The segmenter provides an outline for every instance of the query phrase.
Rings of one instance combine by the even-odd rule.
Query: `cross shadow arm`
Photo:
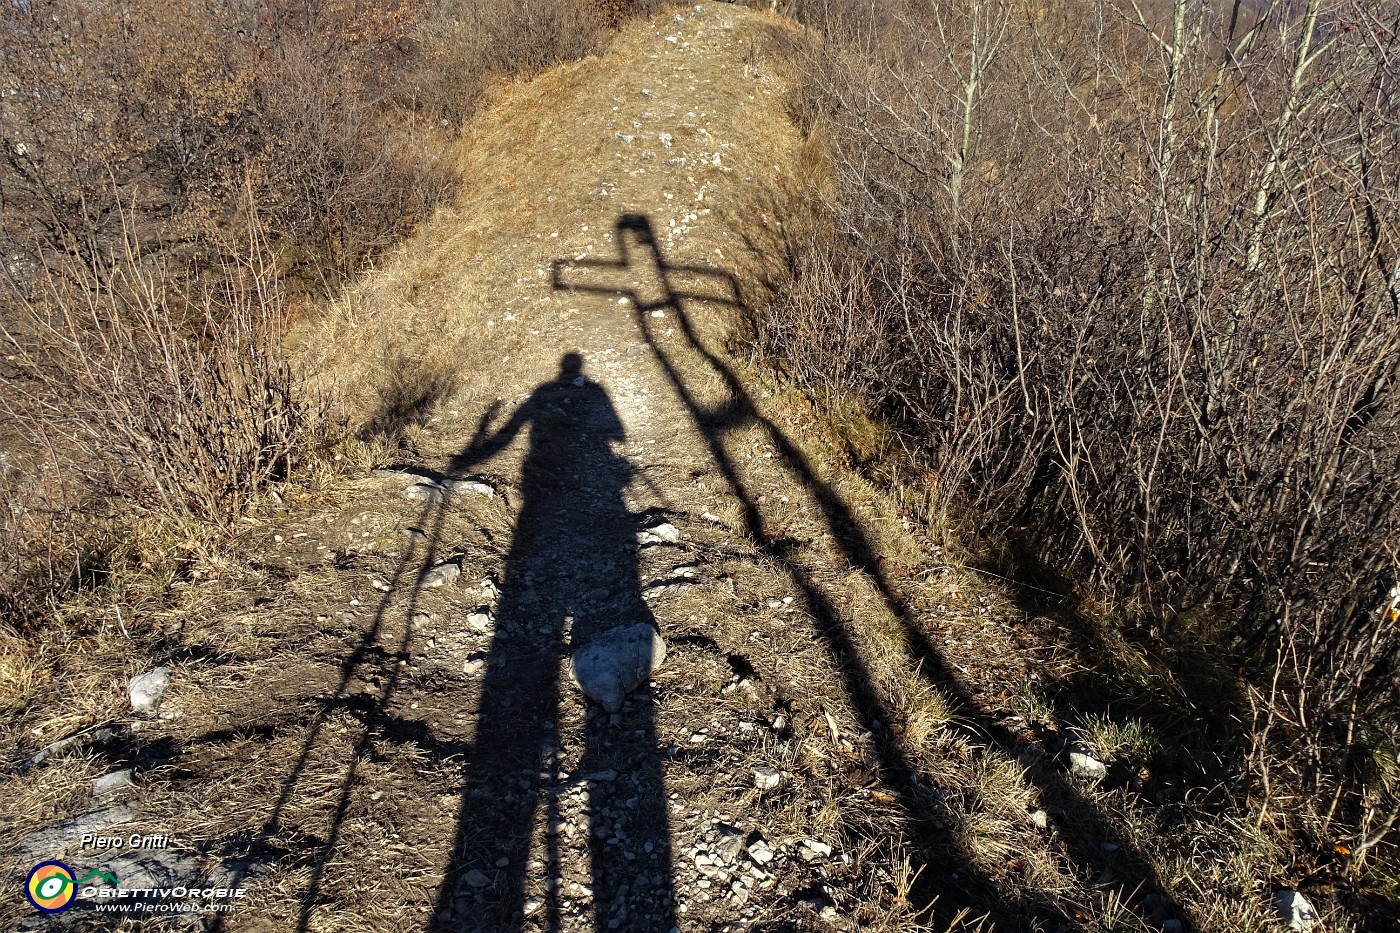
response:
[[[639,309],[649,310],[653,307],[677,307],[681,301],[707,302],[746,310],[736,276],[727,271],[697,264],[679,264],[661,261],[653,226],[644,214],[623,214],[614,225],[618,259],[556,259],[551,265],[551,283],[554,290],[609,295],[628,294]],[[644,265],[652,264],[663,288],[663,300],[643,307],[635,289],[608,282],[607,272],[621,272],[635,276],[645,270],[636,268],[631,247],[634,240],[644,248],[645,257],[639,262]],[[686,276],[708,281],[718,281],[722,294],[691,293],[678,291],[672,281],[675,276]],[[603,281],[575,281],[566,275],[570,269],[585,270],[585,278],[589,278],[587,270],[597,272]]]

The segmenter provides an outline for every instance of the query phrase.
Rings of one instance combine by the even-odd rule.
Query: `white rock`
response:
[[[1048,813],[1044,809],[1039,809],[1030,814],[1031,819],[1036,828],[1042,830],[1047,830],[1049,823]]]
[[[479,633],[483,633],[489,630],[493,621],[492,617],[488,612],[479,611],[468,614],[467,621],[470,627],[475,631]]]
[[[642,545],[661,543],[678,543],[680,539],[680,532],[675,526],[668,522],[659,524],[651,528],[638,532],[637,537],[638,543]]]
[[[673,138],[671,134],[667,133],[660,133],[658,138],[663,148],[670,149],[672,146],[672,142]]]
[[[420,482],[406,488],[403,493],[404,497],[410,500],[419,501],[436,502],[442,499],[444,492],[444,488],[435,483],[427,482]]]
[[[96,798],[111,798],[123,795],[133,787],[132,769],[127,768],[112,772],[97,779],[94,783],[92,795]]]
[[[774,854],[768,844],[764,840],[759,840],[748,847],[747,851],[754,862],[760,865],[767,864],[773,860]]]
[[[133,711],[137,713],[148,713],[155,710],[169,685],[172,673],[171,668],[159,667],[133,678],[129,683],[129,698]]]
[[[425,573],[421,582],[421,586],[436,588],[455,582],[461,573],[460,565],[451,561],[438,564]]]
[[[1284,889],[1276,892],[1274,898],[1274,905],[1280,920],[1294,931],[1311,931],[1320,918],[1316,911],[1303,894],[1295,890]]]
[[[570,666],[571,677],[585,695],[597,702],[609,713],[619,712],[626,694],[646,681],[664,662],[666,654],[665,641],[649,624],[640,623],[613,628],[588,645],[574,652]]]
[[[465,882],[473,888],[480,889],[491,886],[491,881],[484,873],[477,869],[472,869],[465,874],[464,878]]]
[[[1081,751],[1071,751],[1069,755],[1071,773],[1077,777],[1097,781],[1107,776],[1108,768],[1104,763]]]
[[[777,770],[766,765],[758,765],[753,767],[755,786],[760,790],[774,790],[781,784],[781,773]]]
[[[479,495],[489,500],[494,498],[495,490],[490,484],[477,480],[464,479],[466,480],[452,480],[447,483],[447,487],[455,494]]]
[[[830,857],[832,850],[830,846],[824,843],[811,839],[805,839],[801,845],[800,854],[808,861],[813,861],[819,858],[825,858]]]

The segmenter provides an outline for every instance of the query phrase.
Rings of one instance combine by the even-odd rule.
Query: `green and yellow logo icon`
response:
[[[46,913],[58,913],[71,906],[76,896],[76,884],[73,870],[63,863],[55,861],[46,861],[35,866],[28,875],[26,886],[26,897],[37,910]]]

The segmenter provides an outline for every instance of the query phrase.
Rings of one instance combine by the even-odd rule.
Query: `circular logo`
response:
[[[73,871],[65,864],[55,861],[48,861],[36,865],[28,875],[26,886],[26,895],[31,904],[38,910],[45,913],[55,913],[63,911],[72,905],[76,895],[76,885]]]

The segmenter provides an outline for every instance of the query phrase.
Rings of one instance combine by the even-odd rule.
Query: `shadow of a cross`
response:
[[[909,903],[953,929],[981,929],[983,920],[1005,930],[1070,926],[1069,917],[1046,891],[1029,888],[1007,890],[945,826],[959,818],[948,809],[943,790],[922,785],[915,761],[896,733],[887,728],[897,711],[889,706],[864,661],[848,615],[775,530],[775,522],[760,510],[759,499],[726,447],[723,436],[743,426],[755,425],[812,499],[847,567],[865,577],[896,624],[911,663],[949,699],[955,714],[949,726],[963,729],[974,745],[990,744],[1038,778],[1039,792],[1072,812],[1081,830],[1062,838],[1063,855],[1080,870],[1100,872],[1124,903],[1177,916],[1182,912],[1168,895],[1152,857],[1131,844],[1116,846],[1120,856],[1109,873],[1100,842],[1116,833],[1112,817],[1069,779],[1041,765],[1041,752],[976,706],[970,689],[886,571],[859,517],[779,426],[759,411],[737,373],[697,335],[685,303],[716,303],[749,314],[736,277],[719,269],[666,262],[648,217],[624,213],[615,224],[617,260],[557,260],[551,281],[556,290],[625,297],[630,301],[637,326],[674,391],[701,432],[715,464],[741,506],[746,534],[782,569],[800,594],[816,635],[835,662],[855,715],[870,728],[884,777],[908,827],[905,839],[912,847]],[[725,400],[715,407],[702,406],[679,363],[679,354],[656,339],[654,311],[670,311],[684,339],[680,351],[690,350],[724,387]],[[676,288],[678,278],[720,283],[723,294]]]
[[[708,350],[695,332],[684,305],[691,302],[723,306],[748,312],[737,278],[729,272],[709,266],[669,262],[663,257],[652,223],[645,214],[621,214],[614,226],[618,259],[557,259],[552,265],[552,287],[558,291],[625,297],[631,305],[640,329],[649,344],[656,346],[651,314],[656,311],[670,311],[690,346],[700,352],[709,366],[725,380],[726,402],[718,408],[704,408],[684,389],[684,382],[665,356],[657,357],[695,418],[706,432],[737,427],[755,420],[758,416],[740,382],[717,355]],[[718,284],[718,291],[705,290],[705,285]],[[758,517],[756,513],[748,516],[751,526]]]
[[[641,214],[622,214],[615,224],[618,258],[614,260],[583,259],[579,260],[558,259],[552,264],[552,285],[555,290],[627,296],[640,314],[667,308],[679,314],[684,301],[710,302],[742,308],[739,285],[734,276],[726,271],[705,266],[669,263],[663,260],[650,219]],[[719,280],[725,294],[680,291],[674,286],[677,276],[690,276],[700,280]],[[662,297],[657,301],[647,301],[641,287],[650,282],[659,284]],[[584,272],[583,281],[565,281],[565,274],[569,269]],[[633,242],[642,248],[633,250]]]

